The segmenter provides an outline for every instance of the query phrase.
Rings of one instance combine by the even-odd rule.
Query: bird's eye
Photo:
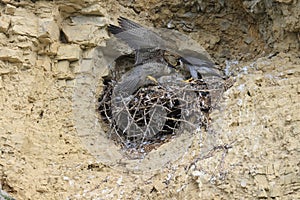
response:
[[[183,67],[184,65],[182,58],[181,57],[176,61],[178,62],[178,66]]]

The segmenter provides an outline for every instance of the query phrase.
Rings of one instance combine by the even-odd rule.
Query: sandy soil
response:
[[[129,1],[72,1],[21,1],[5,0],[0,3],[0,166],[0,188],[16,199],[199,199],[298,199],[300,195],[299,153],[300,125],[300,75],[299,38],[300,0],[256,1],[218,1],[212,2],[188,1],[184,4],[180,1],[140,1],[136,3]],[[110,38],[105,27],[110,23],[116,24],[116,19],[121,15],[151,26],[175,28],[197,40],[230,75],[235,84],[225,92],[220,108],[211,114],[212,124],[207,132],[200,132],[187,137],[183,135],[170,143],[163,145],[143,160],[129,160],[119,155],[117,146],[105,137],[105,132],[98,121],[97,114],[94,109],[101,86],[101,75],[108,73],[105,67],[96,68],[97,64],[93,59],[95,55],[95,47],[103,44],[104,39]]]

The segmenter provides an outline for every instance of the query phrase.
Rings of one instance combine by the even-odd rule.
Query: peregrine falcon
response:
[[[136,51],[136,65],[154,61],[159,62],[167,62],[170,67],[176,67],[173,65],[180,65],[181,70],[189,72],[190,77],[197,79],[204,78],[208,76],[213,76],[221,78],[224,77],[220,69],[216,68],[214,63],[205,55],[195,51],[188,49],[180,49],[173,44],[175,42],[170,38],[164,37],[152,30],[125,18],[121,17],[118,20],[120,27],[113,25],[108,25],[108,30],[118,38],[124,41],[132,48]],[[177,62],[170,63],[166,55],[170,55],[170,51],[176,58]]]
[[[142,26],[124,18],[119,18],[120,27],[112,25],[109,25],[108,30],[118,38],[126,42],[131,48],[135,50],[135,63],[133,68],[125,73],[114,87],[112,95],[112,111],[113,117],[117,126],[122,132],[126,133],[127,137],[139,139],[144,138],[151,138],[161,131],[167,119],[167,110],[162,105],[154,104],[145,111],[146,115],[151,115],[151,117],[147,123],[142,124],[138,124],[138,121],[130,112],[128,108],[130,102],[134,101],[135,93],[138,89],[146,86],[154,82],[158,84],[163,83],[162,78],[176,73],[174,69],[171,65],[167,63],[163,57],[164,51],[156,45],[158,43],[163,44],[161,39],[155,32],[150,32]],[[125,110],[124,107],[128,106]]]
[[[206,85],[205,77],[222,77],[221,72],[216,68],[214,64],[206,55],[184,47],[185,46],[178,46],[176,42],[177,38],[159,31],[152,30],[125,18],[121,17],[118,20],[120,26],[110,25],[108,27],[109,32],[113,34],[116,38],[120,39],[135,51],[135,64],[130,70],[125,72],[117,82],[113,89],[111,99],[112,106],[111,106],[113,118],[116,125],[128,138],[134,138],[140,140],[152,138],[160,132],[167,122],[170,109],[165,107],[163,103],[159,102],[155,102],[149,106],[148,110],[144,110],[144,121],[141,125],[135,117],[137,112],[130,113],[130,103],[140,99],[136,96],[136,91],[153,83],[153,79],[157,85],[164,87],[164,92],[169,92],[166,88],[175,94],[171,97],[179,101],[180,112],[181,121],[186,121],[191,123],[181,123],[190,126],[199,125],[202,114],[202,100],[206,99],[210,102],[213,92],[208,94],[207,89],[214,88]],[[191,84],[184,83],[184,80],[190,77],[196,80],[196,87]],[[142,110],[139,106],[135,110]],[[195,98],[201,101],[195,102]],[[198,85],[197,81],[202,83]],[[183,40],[181,43],[187,42]]]
[[[164,42],[162,38],[157,34],[155,32],[151,31],[144,27],[132,21],[122,17],[121,16],[118,20],[120,27],[110,24],[108,27],[109,32],[116,36],[118,38],[124,41],[132,48],[136,51],[135,54],[136,56],[135,61],[135,65],[143,64],[149,62],[166,62],[163,58],[163,46]]]

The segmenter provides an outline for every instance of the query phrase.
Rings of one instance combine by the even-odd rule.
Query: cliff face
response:
[[[57,1],[24,1],[2,0],[0,4],[0,150],[0,188],[17,199],[130,199],[134,198],[177,199],[245,198],[249,199],[260,198],[296,199],[299,192],[300,80],[300,59],[299,55],[300,41],[300,0],[242,1],[237,0],[225,1],[115,1],[79,0]],[[102,129],[98,122],[92,121],[96,128],[93,133],[84,131],[89,125],[85,117],[81,125],[74,113],[74,98],[86,96],[85,101],[76,103],[90,108],[81,112],[93,111],[95,98],[102,89],[101,77],[96,77],[93,73],[97,65],[92,62],[96,46],[104,45],[104,40],[110,38],[105,27],[110,23],[115,23],[118,16],[123,16],[147,25],[176,29],[190,36],[204,46],[218,64],[236,79],[233,85],[225,94],[221,109],[212,113],[211,133],[196,134],[188,145],[184,142],[160,147],[140,168],[138,174],[121,166],[113,167],[117,160],[127,161],[120,157],[116,157],[116,147],[109,140],[99,136],[97,129]],[[96,69],[99,75],[105,75],[107,70],[104,66]],[[78,90],[79,83],[83,80],[85,86]],[[157,169],[149,172],[149,166]],[[180,148],[182,144],[185,149],[175,149],[171,147]]]

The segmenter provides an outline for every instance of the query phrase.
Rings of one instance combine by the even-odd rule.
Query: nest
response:
[[[142,84],[135,88],[133,92],[126,93],[125,85],[120,84],[121,78],[131,80],[132,69],[125,67],[124,63],[117,60],[116,64],[119,71],[113,70],[109,76],[104,78],[104,88],[99,100],[99,105],[98,109],[103,122],[108,126],[108,136],[117,143],[129,158],[141,158],[152,150],[157,148],[164,143],[177,136],[183,133],[192,133],[197,129],[206,128],[209,122],[209,114],[212,104],[210,90],[208,90],[207,84],[202,80],[185,81],[185,77],[179,75],[175,70],[168,75],[159,77],[157,80],[150,76]],[[128,62],[129,57],[123,57],[121,60]],[[121,90],[116,88],[123,88]]]

